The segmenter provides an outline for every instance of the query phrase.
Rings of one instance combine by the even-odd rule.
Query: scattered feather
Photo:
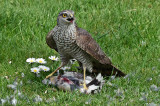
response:
[[[38,95],[32,100],[37,103],[39,102],[42,102],[43,99]]]
[[[11,62],[13,61],[9,61],[9,64],[13,63]]]
[[[20,93],[19,89],[17,93],[20,98],[24,98],[24,95],[22,93],[21,91]]]
[[[107,99],[108,97],[107,106],[110,106],[110,102],[111,104],[115,99],[115,98],[109,95],[106,95]]]
[[[15,90],[17,89],[17,86],[13,84],[9,84],[8,86],[7,84],[7,87],[12,89]]]
[[[141,45],[144,46],[146,46],[146,42],[145,41],[141,41]]]
[[[142,97],[138,100],[143,101],[147,102],[148,93],[141,93]]]
[[[48,92],[47,89],[44,93],[46,94]]]
[[[16,106],[17,102],[17,100],[14,96],[12,100],[11,99],[11,104],[15,106]]]
[[[115,88],[118,88],[118,85],[114,84],[113,84],[109,81],[108,80],[107,85]]]
[[[44,79],[43,81],[42,79],[42,83],[46,85],[46,83],[47,85],[49,80],[48,79]]]
[[[110,80],[114,80],[115,78],[115,76],[111,76],[110,79]]]
[[[118,88],[118,89],[113,91],[116,93],[115,97],[120,98],[122,98],[119,100],[123,100],[125,98],[124,94],[124,90],[121,88],[122,89]]]
[[[152,81],[152,80],[151,76],[150,78],[147,78],[147,81]]]
[[[159,91],[160,89],[160,87],[157,87],[157,86],[153,84],[152,86],[151,84],[150,90],[153,91]]]
[[[9,79],[9,77],[8,76],[4,76],[4,78]]]
[[[55,97],[51,97],[53,98],[48,98],[46,101],[46,103],[50,103],[56,101]]]
[[[146,103],[146,106],[158,106],[158,105],[152,102],[153,103]]]
[[[14,97],[11,95],[12,96],[7,96],[6,99],[8,103],[10,102],[10,98]]]
[[[2,106],[8,101],[5,99],[1,99],[1,102]]]
[[[13,85],[17,86],[18,84],[17,79],[17,77],[13,83]]]
[[[130,79],[133,74],[127,74],[124,78],[124,79],[128,79],[129,82],[130,80]]]
[[[130,74],[126,74],[128,75],[124,76],[124,80],[125,79],[130,77]]]
[[[33,82],[30,80],[28,80],[27,83],[30,84]]]
[[[24,78],[25,76],[25,74],[23,73],[21,73],[21,77]]]
[[[20,85],[22,86],[23,85],[23,81],[20,81]]]
[[[152,66],[152,70],[155,70],[156,69],[155,65],[153,68]]]
[[[91,100],[93,99],[89,99],[84,103],[87,104],[91,104]]]

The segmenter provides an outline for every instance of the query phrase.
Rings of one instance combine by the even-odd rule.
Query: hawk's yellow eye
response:
[[[66,14],[63,14],[64,19],[66,16]]]

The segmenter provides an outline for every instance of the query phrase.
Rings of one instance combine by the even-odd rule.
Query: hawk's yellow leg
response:
[[[84,81],[83,86],[86,91],[88,89],[86,85],[85,76],[86,72],[86,68],[87,67],[83,66],[84,76]]]
[[[46,79],[48,79],[50,77],[60,69],[65,65],[63,64],[61,64],[56,70],[47,76],[46,75]]]

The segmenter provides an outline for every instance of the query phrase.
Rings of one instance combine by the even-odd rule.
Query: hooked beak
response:
[[[67,19],[67,20],[71,22],[75,19],[72,17]]]
[[[70,16],[67,20],[72,23],[74,19],[73,15],[71,13]]]

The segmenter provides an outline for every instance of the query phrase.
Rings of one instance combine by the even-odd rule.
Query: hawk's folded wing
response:
[[[49,47],[56,50],[58,52],[57,46],[54,40],[52,35],[54,34],[54,30],[52,30],[47,34],[46,38],[46,42]]]
[[[78,46],[90,55],[97,60],[102,64],[111,64],[111,61],[110,60],[105,54],[100,47],[96,42],[91,36],[88,32],[83,29],[77,27],[77,33],[76,42]]]

